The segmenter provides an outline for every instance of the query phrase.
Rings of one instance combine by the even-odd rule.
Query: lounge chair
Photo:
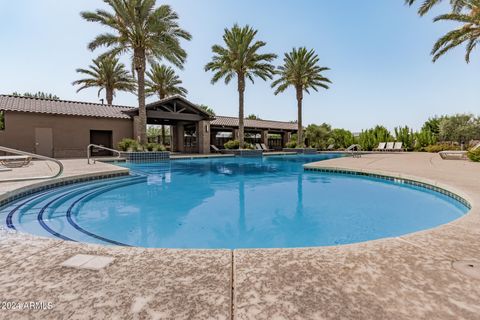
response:
[[[399,152],[397,151],[402,152],[406,150],[403,147],[403,143],[401,142],[395,142],[393,150]]]
[[[335,147],[335,145],[334,144],[330,144],[327,148],[326,150],[329,151],[333,150]]]
[[[255,146],[256,150],[263,150],[263,149],[259,143],[256,143]]]
[[[391,152],[389,151],[394,151],[394,142],[387,142],[384,151]]]
[[[211,149],[216,153],[221,153],[221,150],[214,145],[210,145]]]
[[[440,157],[445,160],[466,160],[467,158],[468,151],[455,151],[451,150],[453,151],[443,151],[439,152]],[[480,148],[480,143],[477,143],[474,147],[470,149],[471,151],[476,150]]]
[[[0,156],[0,165],[1,165],[8,168],[17,168],[26,166],[31,163],[32,157],[29,156],[18,155],[14,156]]]
[[[272,149],[270,149],[263,143],[259,144],[261,145],[261,147],[263,150],[269,152],[267,151],[272,151]]]
[[[373,150],[375,151],[384,151],[386,146],[386,142],[383,142],[379,143],[378,147]]]

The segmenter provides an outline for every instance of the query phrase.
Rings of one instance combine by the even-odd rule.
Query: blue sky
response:
[[[479,114],[480,52],[475,53],[469,66],[463,60],[464,50],[458,49],[433,64],[429,53],[435,40],[455,25],[431,22],[432,16],[447,9],[441,6],[433,14],[423,18],[417,16],[415,10],[404,5],[402,0],[346,0],[342,1],[320,0],[173,0],[156,2],[170,4],[180,15],[181,25],[193,35],[193,40],[183,44],[189,55],[185,69],[179,72],[193,102],[210,105],[220,115],[237,115],[237,98],[236,85],[210,84],[211,74],[203,72],[203,67],[211,57],[211,45],[220,43],[224,28],[235,23],[251,25],[259,30],[258,39],[268,42],[265,50],[280,55],[275,64],[280,64],[283,53],[298,45],[314,48],[320,56],[320,63],[332,69],[326,74],[334,82],[330,90],[312,94],[304,98],[304,121],[308,123],[326,123],[356,131],[381,123],[392,129],[395,125],[408,125],[418,129],[429,116],[437,114],[468,112]],[[101,0],[64,1],[60,0],[22,0],[14,1],[0,0],[0,73],[0,93],[34,91],[47,91],[66,99],[98,102],[97,90],[90,89],[77,93],[71,82],[77,79],[76,68],[86,66],[102,51],[90,52],[85,46],[97,34],[106,30],[99,26],[83,21],[78,14],[83,10],[93,10],[104,6]],[[259,80],[253,85],[249,84],[246,93],[246,114],[254,113],[265,119],[296,120],[296,103],[293,89],[275,97],[269,83]],[[137,98],[133,94],[119,93],[113,103],[134,106]],[[123,57],[124,62],[129,66],[129,58]]]

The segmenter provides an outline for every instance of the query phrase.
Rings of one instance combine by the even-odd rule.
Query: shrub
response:
[[[240,144],[238,140],[231,140],[229,141],[224,144],[224,148],[227,149],[231,150],[232,149],[239,149]]]
[[[469,159],[474,162],[480,162],[480,148],[475,149],[477,150],[470,150],[467,154]]]
[[[377,127],[364,131],[362,131],[359,137],[359,143],[361,146],[362,150],[370,151],[377,147],[380,142],[386,142],[393,141],[393,138],[390,133],[385,127],[381,126],[375,126]]]
[[[415,136],[412,129],[411,129],[407,126],[403,127],[397,127],[394,129],[395,135],[395,139],[397,142],[401,142],[403,143],[403,147],[408,150],[413,150],[415,143]]]
[[[434,145],[437,143],[437,139],[435,135],[432,131],[426,129],[422,129],[421,131],[416,133],[415,136],[415,142],[414,149],[418,151],[423,151],[428,146]]]
[[[288,142],[287,141],[286,146],[288,148],[296,148],[297,144],[297,141],[296,140],[292,140]]]
[[[125,138],[118,142],[117,146],[120,151],[128,151],[130,150],[135,151],[138,149],[139,145],[137,141],[133,139],[127,138]]]
[[[244,149],[248,149],[252,150],[255,149],[254,145],[249,143],[246,143],[245,141],[244,145]]]
[[[449,144],[438,144],[434,145],[431,145],[424,148],[424,149],[426,152],[437,153],[441,151],[452,150],[458,150],[460,149],[458,146]]]

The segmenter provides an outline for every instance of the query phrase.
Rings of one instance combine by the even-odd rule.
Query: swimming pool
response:
[[[434,191],[377,178],[333,173],[303,171],[303,164],[337,157],[334,155],[298,155],[294,156],[274,156],[259,158],[217,158],[167,161],[149,164],[126,164],[133,174],[129,176],[74,184],[40,192],[18,200],[1,208],[0,217],[6,227],[27,233],[76,241],[106,244],[166,248],[261,248],[339,245],[401,235],[437,226],[461,217],[469,210],[466,206],[450,197]]]

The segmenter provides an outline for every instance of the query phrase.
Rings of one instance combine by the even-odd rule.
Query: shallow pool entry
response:
[[[299,155],[295,156],[275,156],[260,158],[219,158],[167,161],[149,164],[129,164],[131,176],[81,183],[48,190],[20,199],[1,208],[0,217],[6,227],[23,232],[67,240],[115,245],[170,248],[263,248],[320,246],[345,244],[401,235],[438,226],[458,218],[469,210],[466,206],[446,195],[420,187],[372,177],[322,172],[303,171],[303,164],[337,157],[333,155]]]

